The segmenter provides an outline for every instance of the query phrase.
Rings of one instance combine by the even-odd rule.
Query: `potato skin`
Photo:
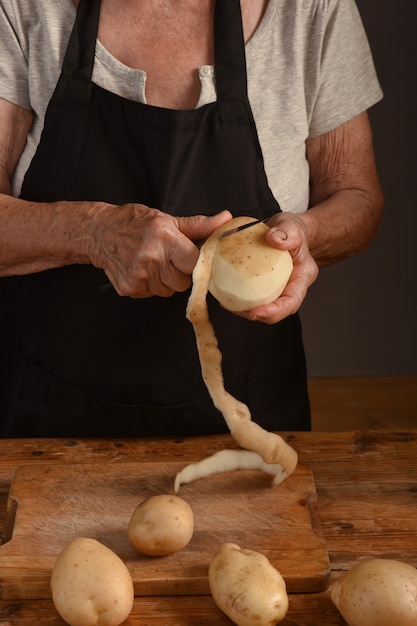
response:
[[[139,552],[151,556],[162,556],[171,554],[180,550],[188,544],[192,537],[194,530],[194,518],[192,509],[186,501],[178,496],[161,494],[149,498],[138,505],[132,515],[128,525],[128,537],[130,542]]]
[[[284,619],[288,609],[288,599],[285,582],[280,573],[275,569],[264,555],[254,551],[240,548],[236,543],[226,543],[221,545],[209,564],[209,583],[211,594],[218,607],[238,626],[272,626]]]
[[[71,626],[118,626],[124,622],[132,610],[134,595],[133,581],[125,564],[112,550],[92,538],[79,537],[68,543],[55,562],[51,577],[52,598],[56,609],[60,616]]]
[[[332,584],[330,591],[331,599],[346,621],[351,626],[415,626],[417,622],[417,570],[409,564],[400,561],[389,559],[370,559],[355,565]]]

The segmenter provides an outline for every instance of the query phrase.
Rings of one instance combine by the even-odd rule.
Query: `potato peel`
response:
[[[215,407],[221,412],[229,430],[232,436],[241,448],[255,452],[262,458],[265,464],[279,464],[287,477],[294,472],[298,462],[298,456],[296,451],[284,441],[280,435],[265,430],[260,425],[253,421],[249,408],[225,390],[222,366],[222,357],[213,326],[210,321],[206,299],[210,281],[213,259],[219,239],[223,232],[233,227],[235,219],[219,228],[208,238],[201,248],[199,257],[193,272],[193,284],[186,311],[186,317],[193,324],[200,361],[203,379]]]
[[[261,456],[256,452],[245,450],[233,450],[225,449],[217,452],[210,456],[196,463],[189,464],[176,475],[174,487],[176,494],[182,484],[187,484],[210,475],[218,473],[240,470],[259,470],[274,476],[273,484],[277,485],[287,477],[287,473],[279,463],[273,464],[265,463]]]

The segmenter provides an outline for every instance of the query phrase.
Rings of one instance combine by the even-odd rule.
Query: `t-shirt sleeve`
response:
[[[309,72],[306,78],[310,95],[309,127],[311,136],[318,136],[339,126],[372,106],[382,98],[382,91],[376,73],[372,54],[360,15],[354,0],[328,0],[324,28],[322,23],[318,30],[320,34],[320,43],[315,42],[315,54],[311,58],[313,65],[309,67]]]
[[[15,14],[13,3],[8,0],[0,0],[0,97],[30,110],[30,102],[28,80],[27,46],[23,27]]]

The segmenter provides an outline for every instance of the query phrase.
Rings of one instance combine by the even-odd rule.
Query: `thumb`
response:
[[[198,215],[187,217],[178,217],[178,227],[181,232],[190,239],[195,242],[207,239],[218,227],[232,219],[232,215],[229,211],[225,210],[213,216],[208,216]]]

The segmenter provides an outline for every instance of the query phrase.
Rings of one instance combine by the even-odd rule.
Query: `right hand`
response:
[[[117,206],[106,206],[98,210],[93,219],[95,225],[93,239],[87,252],[90,262],[95,266],[103,269],[119,295],[141,298],[156,296],[167,297],[178,291],[185,291],[191,284],[191,275],[199,255],[198,243],[204,240],[219,226],[233,218],[227,210],[211,217],[199,215],[188,217],[178,217],[138,204],[132,204]]]

